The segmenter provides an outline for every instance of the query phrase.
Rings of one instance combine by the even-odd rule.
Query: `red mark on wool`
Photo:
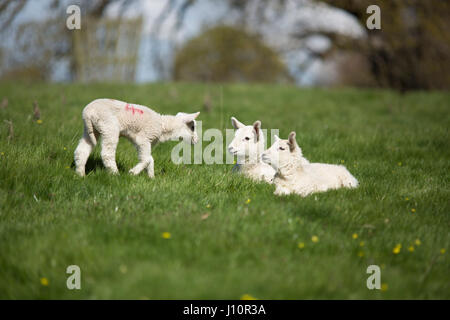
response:
[[[133,107],[132,105],[128,104],[127,104],[125,108],[126,111],[132,111],[132,112],[134,116],[135,112],[139,112],[137,113],[142,114],[144,113],[143,110],[138,109]]]

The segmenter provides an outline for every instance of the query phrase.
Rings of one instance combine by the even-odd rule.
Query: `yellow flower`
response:
[[[124,274],[127,273],[127,266],[125,265],[121,265],[119,268],[120,272]]]
[[[303,249],[305,246],[304,242],[300,242],[299,244],[298,242],[298,247],[299,249]]]
[[[446,250],[447,249],[443,248],[440,250],[440,252],[442,255],[445,254]]]
[[[398,162],[398,166],[402,166],[402,162]]]
[[[247,204],[249,204],[251,201],[251,199],[249,198],[244,202]]]
[[[70,166],[65,166],[66,169],[70,169]]]
[[[363,251],[359,251],[358,253],[358,257],[362,258],[364,256],[364,252]]]
[[[208,204],[207,203],[206,208],[211,208],[211,206],[212,205]]]
[[[359,245],[362,247],[366,244],[365,243],[364,241],[361,241]]]
[[[341,163],[345,163],[345,161],[343,160],[341,160]]]
[[[353,239],[357,239],[358,238],[358,234],[354,233],[352,236]]]
[[[66,146],[65,148],[64,146],[63,150],[67,150]]]
[[[49,284],[49,282],[47,278],[44,277],[40,279],[40,282],[42,286],[48,286]]]
[[[314,235],[313,237],[312,235],[311,241],[315,243],[316,243],[320,240],[319,239],[318,237]]]
[[[407,201],[409,201],[409,198],[407,197],[404,199]]]
[[[257,299],[249,294],[245,294],[241,296],[240,299],[241,300],[257,300]]]
[[[5,152],[1,152],[0,155],[2,155],[3,157],[4,153]]]
[[[39,119],[35,122],[38,124],[42,124],[43,121],[40,119]]]
[[[170,239],[171,238],[171,234],[168,232],[163,232],[162,234],[162,238],[166,239]]]
[[[415,245],[418,246],[422,245],[421,244],[421,241],[418,239],[415,240]]]
[[[394,247],[393,252],[395,254],[399,254],[401,250],[401,246],[402,248],[401,244],[398,244]]]
[[[382,283],[381,286],[381,291],[387,291],[388,289],[388,284],[386,283]]]
[[[413,207],[411,210],[412,213],[415,213],[416,211],[415,207],[414,209]]]
[[[413,247],[412,245],[408,247],[408,251],[410,252],[414,252],[415,249],[414,246]]]

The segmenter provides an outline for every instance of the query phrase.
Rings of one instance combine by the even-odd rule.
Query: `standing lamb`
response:
[[[273,179],[275,174],[275,170],[271,166],[266,164],[261,161],[261,155],[264,150],[265,145],[264,136],[261,129],[261,123],[258,119],[252,126],[247,126],[237,120],[236,118],[232,117],[231,121],[234,128],[237,129],[233,140],[228,147],[228,151],[232,154],[237,156],[238,160],[233,170],[241,173],[257,181],[261,180],[269,183],[273,183]]]
[[[101,155],[104,166],[114,174],[118,174],[115,158],[116,148],[119,141],[119,136],[123,136],[129,139],[137,148],[139,163],[128,172],[135,175],[146,169],[150,178],[154,178],[154,161],[151,155],[151,149],[156,143],[176,139],[182,139],[194,144],[199,140],[196,131],[196,119],[200,112],[191,114],[179,113],[175,116],[169,115],[161,115],[147,107],[111,99],[97,99],[88,104],[84,109],[82,113],[84,124],[84,133],[74,153],[76,172],[81,176],[85,176],[85,166],[89,156],[97,142],[98,136],[102,138]]]
[[[297,144],[295,139],[296,133],[291,131],[288,140],[282,140],[275,136],[275,143],[267,150],[262,154],[262,161],[270,165],[277,171],[274,180],[276,187],[274,194],[279,195],[294,193],[298,194],[304,197],[312,193],[326,191],[330,189],[338,189],[342,187],[350,188],[354,188],[358,186],[358,182],[344,166],[318,163],[310,163],[306,161],[302,154],[301,148]]]

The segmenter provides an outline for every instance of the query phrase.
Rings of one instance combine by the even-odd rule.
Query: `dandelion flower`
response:
[[[414,209],[413,207],[411,210],[412,213],[415,213],[416,211],[415,207]]]
[[[352,237],[353,239],[357,239],[358,238],[358,234],[357,233],[353,233]]]
[[[401,244],[398,244],[394,247],[393,252],[395,254],[399,254],[401,250],[402,247]]]
[[[38,124],[42,124],[43,121],[40,119],[39,119],[35,122]]]
[[[364,256],[364,252],[363,251],[359,251],[358,253],[358,257],[362,258]]]
[[[120,272],[124,274],[127,273],[127,266],[125,265],[121,265],[119,268]]]
[[[418,239],[415,240],[415,245],[418,246],[422,245],[421,244],[421,241]]]
[[[312,236],[311,240],[312,242],[317,243],[319,240],[318,236],[314,236],[316,235]]]
[[[408,247],[408,251],[410,252],[414,252],[415,249],[414,246],[413,247],[412,245]]]
[[[211,206],[212,205],[208,204],[207,203],[206,208],[211,208]]]
[[[244,202],[247,204],[249,204],[251,201],[251,199],[249,198]]]
[[[40,279],[40,282],[42,286],[48,286],[49,284],[49,282],[47,278],[44,277]]]
[[[66,146],[65,148],[64,146],[63,150],[67,150]]]
[[[440,250],[440,252],[442,255],[445,254],[446,250],[447,249],[443,248]]]
[[[257,300],[257,299],[249,294],[245,294],[241,296],[240,299],[241,300]]]
[[[166,239],[170,239],[171,238],[171,234],[168,232],[163,232],[162,234],[162,238]]]
[[[343,160],[341,160],[341,163],[345,163],[345,161]]]
[[[407,201],[409,201],[409,198],[407,197],[404,199]]]
[[[1,152],[0,155],[2,155],[3,157],[4,153],[5,152]]]
[[[305,243],[304,242],[300,242],[299,244],[298,242],[298,247],[299,249],[303,249],[305,247]]]
[[[402,166],[402,162],[398,162],[398,166]]]
[[[70,169],[70,166],[65,166],[66,169]]]
[[[388,284],[387,283],[383,283],[382,285],[381,283],[381,291],[383,291],[383,292],[388,290]]]
[[[366,244],[364,243],[366,242],[362,241],[358,244],[362,247]]]

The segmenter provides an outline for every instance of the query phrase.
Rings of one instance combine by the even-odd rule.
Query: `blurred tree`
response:
[[[367,62],[371,73],[379,86],[395,88],[401,91],[413,89],[450,89],[450,26],[450,1],[430,0],[426,1],[418,0],[389,1],[369,0],[320,0],[331,5],[342,9],[351,14],[364,26],[369,15],[365,12],[369,5],[377,4],[381,9],[381,30],[367,30],[366,37],[354,38],[346,37],[336,32],[306,29],[295,35],[300,38],[313,34],[324,34],[332,41],[332,46],[328,49],[328,54],[337,50],[342,50],[359,53]]]
[[[295,2],[303,5],[318,4],[326,4],[332,7],[342,9],[356,19],[365,30],[367,15],[366,10],[369,5],[378,5],[381,9],[381,30],[366,30],[365,36],[356,38],[344,35],[336,28],[319,29],[315,23],[309,25],[304,21],[296,21],[298,28],[290,36],[291,41],[287,50],[307,50],[309,59],[305,65],[305,69],[316,59],[326,60],[344,53],[348,57],[358,55],[359,62],[366,67],[376,84],[383,87],[391,87],[403,91],[413,89],[450,89],[450,83],[450,4],[449,0],[390,0],[295,0]],[[289,3],[294,0],[213,0],[219,3],[227,2],[230,16],[235,13],[240,14],[239,25],[244,27],[249,23],[256,25],[264,23],[268,18],[279,19]],[[183,24],[187,11],[200,1],[198,0],[167,0],[165,6],[153,24],[153,34],[158,33],[162,24],[174,17],[173,32],[177,32]],[[101,18],[112,3],[120,3],[123,13],[128,6],[135,4],[138,0],[51,0],[51,7],[56,10],[64,10],[68,3],[82,5],[84,14]],[[6,32],[17,15],[24,7],[27,0],[0,0],[0,32]],[[313,35],[322,35],[331,40],[331,46],[325,51],[318,51],[307,47],[304,40]],[[345,82],[351,84],[352,79],[348,73]],[[69,49],[65,54],[70,54],[71,46],[62,46]],[[350,66],[347,59],[340,59]],[[364,79],[363,83],[374,83]],[[164,51],[158,54],[164,58]],[[268,7],[271,13],[265,12]],[[255,28],[247,28],[256,32]],[[355,83],[362,82],[358,79]]]
[[[80,68],[74,54],[73,32],[69,31],[61,21],[61,17],[67,17],[66,10],[67,6],[72,4],[79,5],[82,9],[83,19],[100,19],[111,4],[120,2],[123,13],[134,0],[53,0],[45,4],[49,14],[47,20],[37,20],[21,24],[15,30],[11,30],[11,25],[30,0],[0,0],[0,35],[10,33],[14,36],[15,49],[19,51],[20,55],[6,52],[11,48],[1,47],[5,44],[0,43],[1,57],[0,70],[2,70],[2,78],[9,79],[48,80],[56,61],[63,59],[68,59],[70,66],[70,75],[74,80],[78,77],[77,72]]]
[[[368,5],[378,5],[381,9],[381,30],[367,30],[365,36],[357,38],[344,35],[337,28],[324,30],[319,29],[314,23],[309,26],[300,22],[298,31],[293,33],[290,49],[296,48],[308,51],[308,55],[314,59],[328,59],[340,51],[345,51],[352,55],[359,55],[360,63],[366,65],[375,82],[378,86],[395,88],[401,91],[416,89],[450,89],[450,17],[450,1],[438,0],[404,0],[400,1],[364,0],[310,0],[302,3],[328,4],[333,7],[341,9],[353,16],[365,29],[366,21],[369,16],[366,12]],[[277,3],[276,14],[280,14],[285,8],[286,0],[278,0],[274,1],[264,0],[255,1],[227,0],[230,11],[241,12],[241,24],[246,25],[250,12],[256,12],[252,17],[252,22],[263,23],[267,17],[265,10],[269,4]],[[177,18],[176,29],[182,24],[187,11],[197,0],[169,0],[159,20],[155,24],[157,28],[171,12],[175,12]],[[303,40],[313,35],[322,35],[330,39],[331,45],[327,51],[316,51],[305,46]],[[364,80],[363,83],[373,83],[372,80]],[[351,84],[351,79],[347,77],[346,82]],[[356,83],[361,82],[359,77]]]
[[[256,36],[248,34],[245,31],[227,26],[217,26],[192,39],[185,44],[176,54],[173,72],[173,78],[176,80],[189,81],[234,82],[288,82],[292,80],[289,75],[284,65],[280,60],[275,51],[268,47]]]

